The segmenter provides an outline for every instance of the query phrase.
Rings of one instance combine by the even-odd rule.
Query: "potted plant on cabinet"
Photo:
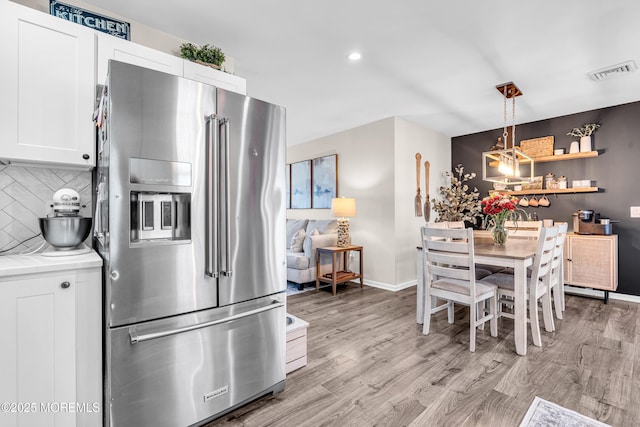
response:
[[[188,60],[212,67],[219,70],[225,59],[225,54],[220,48],[207,44],[200,46],[190,43],[183,43],[180,47],[181,57]]]

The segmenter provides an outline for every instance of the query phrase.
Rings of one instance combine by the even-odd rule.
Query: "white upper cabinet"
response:
[[[97,84],[105,84],[108,68],[108,60],[113,59],[122,62],[128,63],[178,76],[183,76],[183,59],[163,52],[109,35],[101,33],[97,33],[98,38],[97,61]]]
[[[8,1],[0,1],[0,26],[1,30],[0,55],[3,59],[0,78],[0,160],[4,161],[38,163],[90,170],[95,164],[95,132],[92,120],[95,98],[95,38],[93,30],[81,26]]]
[[[205,66],[144,46],[101,33],[97,33],[98,37],[97,60],[97,82],[102,85],[106,80],[108,69],[108,60],[113,59],[197,81],[246,95],[246,79]]]
[[[214,69],[210,67],[202,65],[186,60],[184,62],[184,77],[190,79],[205,83],[224,89],[246,95],[246,79],[220,71]]]

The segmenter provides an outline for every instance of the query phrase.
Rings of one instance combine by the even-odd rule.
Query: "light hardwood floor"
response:
[[[264,397],[211,423],[207,427],[224,426],[518,426],[535,395],[614,426],[640,426],[640,305],[613,300],[606,305],[599,300],[567,295],[565,319],[556,323],[556,333],[542,332],[543,348],[533,347],[529,333],[528,355],[524,357],[515,355],[511,320],[501,319],[498,339],[490,337],[488,328],[478,333],[476,353],[468,352],[468,309],[462,307],[456,311],[456,324],[448,325],[445,311],[433,317],[430,336],[423,336],[415,320],[416,299],[415,287],[395,293],[352,284],[339,288],[337,298],[326,291],[311,291],[289,297],[288,312],[308,321],[308,366],[287,375],[285,392],[276,395]]]

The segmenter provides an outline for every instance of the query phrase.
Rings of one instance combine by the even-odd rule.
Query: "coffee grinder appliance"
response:
[[[91,230],[92,219],[81,217],[79,214],[81,204],[79,193],[72,189],[64,188],[55,192],[53,196],[52,214],[44,218],[39,218],[39,223],[42,234],[44,238],[51,246],[42,253],[42,256],[66,256],[83,254],[92,251],[89,247],[83,243],[88,236]]]
[[[610,218],[601,218],[600,213],[597,213],[592,210],[579,210],[573,214],[573,231],[577,234],[608,235],[612,234],[612,224]]]

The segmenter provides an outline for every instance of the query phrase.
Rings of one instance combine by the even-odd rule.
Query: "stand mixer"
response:
[[[90,233],[92,219],[79,216],[80,206],[80,198],[79,193],[72,189],[65,188],[55,192],[53,196],[53,214],[44,218],[39,218],[39,223],[42,234],[45,239],[51,246],[42,253],[43,256],[62,256],[77,255],[90,252],[90,248],[86,246],[83,242]]]

